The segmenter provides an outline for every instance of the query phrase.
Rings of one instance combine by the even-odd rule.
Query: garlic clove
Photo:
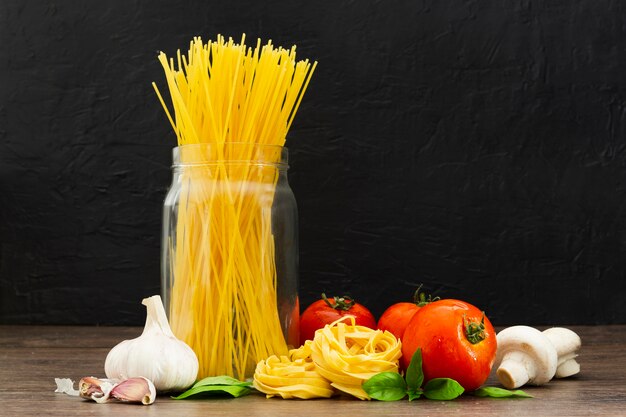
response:
[[[109,401],[110,393],[114,385],[113,381],[106,379],[100,379],[93,377],[83,377],[79,382],[79,389],[78,389],[80,397],[93,400],[99,403],[103,403]]]
[[[131,402],[140,402],[145,405],[152,404],[156,398],[156,390],[154,384],[149,379],[142,377],[135,377],[123,381],[115,385],[110,392],[110,396],[122,401]]]

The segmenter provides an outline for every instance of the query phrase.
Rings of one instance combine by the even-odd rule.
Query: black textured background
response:
[[[288,140],[291,153],[290,180],[300,206],[302,304],[310,303],[320,292],[349,292],[379,315],[390,302],[408,299],[419,282],[440,296],[466,299],[485,310],[495,324],[626,323],[626,215],[623,207],[626,201],[626,5],[620,1],[597,0],[545,1],[232,1],[228,2],[120,0],[98,1],[0,1],[0,323],[142,324],[144,312],[139,299],[159,291],[160,207],[170,179],[170,149],[176,142],[149,82],[166,85],[156,57],[158,49],[172,54],[196,35],[214,39],[218,33],[239,38],[244,31],[252,42],[258,37],[285,46],[298,45],[299,56],[320,62]]]

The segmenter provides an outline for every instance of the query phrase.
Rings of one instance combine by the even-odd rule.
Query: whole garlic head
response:
[[[108,378],[122,380],[135,377],[145,377],[153,382],[158,392],[181,391],[187,388],[195,382],[199,367],[197,356],[189,346],[175,337],[170,328],[160,296],[156,295],[145,299],[141,302],[147,307],[147,317],[143,333],[137,338],[123,341],[117,345],[108,353],[105,363],[105,372]]]

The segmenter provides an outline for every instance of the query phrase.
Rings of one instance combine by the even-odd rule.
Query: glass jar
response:
[[[163,300],[173,332],[196,352],[200,363],[199,379],[209,376],[228,375],[241,379],[252,376],[257,362],[271,355],[286,355],[289,348],[298,345],[299,331],[297,205],[287,179],[288,151],[286,147],[240,143],[209,143],[179,146],[173,150],[173,180],[164,202],[161,263]]]

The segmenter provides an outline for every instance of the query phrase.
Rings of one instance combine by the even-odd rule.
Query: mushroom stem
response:
[[[496,373],[499,380],[507,389],[515,389],[527,383],[530,378],[527,366],[529,363],[529,358],[524,354],[520,352],[510,352],[505,355],[501,364]]]
[[[499,365],[496,373],[502,385],[509,389],[517,388],[525,384],[540,385],[547,383],[555,374],[557,366],[557,351],[548,338],[540,331],[528,326],[514,326],[502,330],[497,336],[498,351],[496,361]]]

